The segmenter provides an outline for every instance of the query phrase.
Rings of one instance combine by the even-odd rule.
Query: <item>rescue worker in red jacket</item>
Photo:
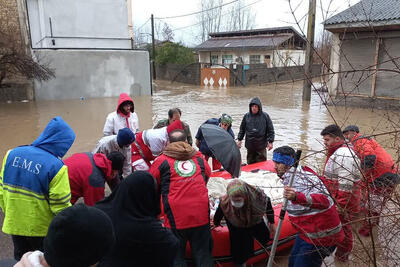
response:
[[[132,153],[131,157],[132,165],[133,170],[137,170],[148,171],[150,167],[153,160],[162,153],[168,142],[168,134],[176,129],[183,129],[183,123],[179,120],[177,120],[168,125],[168,126],[156,129],[150,129],[142,131],[143,132],[136,133],[135,140],[132,144]]]
[[[345,138],[350,141],[361,162],[361,169],[364,177],[361,180],[361,184],[363,199],[362,203],[365,205],[362,210],[368,218],[370,216],[374,217],[379,216],[385,204],[390,197],[396,184],[398,184],[400,179],[397,173],[397,169],[393,160],[389,153],[384,150],[374,139],[360,134],[358,126],[354,125],[348,125],[343,131]],[[369,236],[373,226],[377,225],[380,219],[374,219],[369,221],[367,220],[364,222],[363,227],[360,228],[359,233],[364,236]]]
[[[361,200],[359,160],[355,152],[352,148],[348,146],[345,142],[343,134],[339,126],[333,124],[324,128],[321,132],[327,151],[327,157],[324,169],[324,182],[329,192],[331,197],[335,200],[345,235],[345,239],[339,244],[335,254],[337,260],[344,262],[348,261],[351,252],[353,248],[353,238],[351,221],[354,215],[360,212],[360,198]]]
[[[284,191],[284,196],[289,200],[287,208],[289,219],[295,228],[299,231],[289,259],[289,267],[320,267],[324,258],[330,255],[335,249],[338,244],[343,241],[344,235],[341,222],[333,200],[329,195],[328,191],[323,183],[313,170],[307,167],[298,167],[294,177],[293,185],[291,187],[287,186],[294,171],[293,165],[295,160],[295,150],[288,146],[283,146],[274,150],[273,155],[273,159],[277,173],[285,186]]]
[[[98,201],[104,198],[105,192],[105,181],[112,190],[119,184],[119,172],[122,172],[123,165],[125,158],[122,153],[115,151],[107,155],[99,153],[91,154],[93,153],[77,153],[63,161],[68,168],[69,179],[71,190],[71,203],[75,204],[80,197],[84,197],[84,203],[89,206],[93,206]]]
[[[174,266],[186,266],[185,259],[186,244],[189,240],[193,259],[195,266],[213,266],[212,251],[212,240],[209,222],[209,204],[207,184],[211,171],[210,167],[199,152],[187,143],[187,138],[184,131],[178,129],[169,133],[169,143],[161,155],[155,159],[149,171],[155,178],[159,187],[165,215],[165,226],[171,229],[178,239],[180,243],[177,255],[174,262]]]

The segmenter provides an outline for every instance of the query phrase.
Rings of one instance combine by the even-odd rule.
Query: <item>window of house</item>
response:
[[[227,65],[233,63],[233,56],[231,55],[222,55],[222,63],[223,65]]]
[[[211,63],[214,64],[218,64],[218,55],[211,55]]]
[[[259,64],[260,62],[260,55],[250,55],[250,64]]]

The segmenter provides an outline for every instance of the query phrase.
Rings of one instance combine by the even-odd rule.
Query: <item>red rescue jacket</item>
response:
[[[354,147],[354,149],[361,161],[361,166],[363,170],[368,183],[370,183],[381,176],[386,173],[396,173],[396,168],[393,160],[389,153],[384,150],[374,139],[357,134],[351,141]]]
[[[177,160],[164,154],[156,158],[149,171],[153,175],[156,180],[160,190],[165,215],[165,226],[174,229],[185,229],[205,225],[209,223],[209,204],[207,184],[211,171],[210,166],[203,158],[201,153],[197,152],[191,159],[185,160]]]
[[[300,167],[297,172],[294,179],[293,187],[296,192],[296,200],[289,201],[287,209],[289,218],[293,225],[299,232],[299,236],[308,243],[314,244],[317,246],[333,246],[343,241],[344,234],[337,210],[333,200],[329,195],[328,191],[316,173],[311,169],[307,167]],[[284,183],[292,173],[289,173],[287,177],[284,176]]]
[[[71,203],[74,204],[80,197],[84,197],[84,203],[89,206],[93,206],[98,201],[104,198],[105,182],[111,179],[112,167],[112,163],[104,154],[98,153],[94,154],[90,153],[77,153],[64,160],[64,162],[68,169],[68,173],[71,191]]]

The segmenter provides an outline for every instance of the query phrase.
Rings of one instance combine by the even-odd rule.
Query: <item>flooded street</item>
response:
[[[134,97],[135,111],[138,115],[141,130],[151,128],[160,119],[166,118],[168,110],[173,107],[179,107],[182,111],[182,120],[189,123],[193,138],[199,126],[206,120],[213,117],[219,117],[221,113],[226,113],[231,115],[233,119],[233,130],[236,136],[243,116],[249,109],[248,105],[251,98],[255,96],[259,97],[263,105],[263,110],[269,114],[273,122],[276,136],[274,146],[288,145],[305,150],[303,155],[322,150],[320,131],[327,125],[333,123],[332,118],[317,94],[313,93],[311,103],[302,104],[301,97],[302,83],[294,83],[258,87],[240,87],[220,89],[216,88],[212,89],[157,81],[153,97],[147,96]],[[52,117],[61,116],[70,124],[76,134],[76,139],[67,156],[77,152],[92,151],[98,139],[102,137],[102,131],[107,114],[115,110],[118,98],[100,98],[94,99],[52,101],[0,104],[0,123],[1,127],[0,138],[0,158],[2,158],[7,150],[16,146],[31,143],[41,132]],[[393,130],[394,126],[389,122],[388,117],[398,123],[400,118],[395,112],[387,111],[339,107],[328,107],[339,125],[357,124],[363,133],[368,134]],[[387,138],[380,136],[379,141],[387,143],[386,147],[393,146]],[[314,156],[306,159],[307,163],[317,167]],[[242,157],[245,163],[246,151],[242,148]],[[323,153],[317,153],[316,158],[323,159]],[[391,151],[396,159],[395,151]],[[270,150],[268,157],[272,155]]]
[[[135,110],[138,115],[141,130],[150,128],[160,119],[166,118],[169,108],[178,107],[182,110],[182,120],[189,124],[194,139],[198,128],[205,120],[214,117],[219,117],[221,113],[226,113],[231,115],[233,119],[233,131],[237,137],[242,116],[249,111],[249,102],[253,97],[258,96],[263,104],[263,110],[269,114],[273,122],[275,130],[274,148],[284,145],[289,145],[297,149],[302,147],[306,163],[316,169],[320,167],[324,156],[323,151],[322,140],[320,133],[323,128],[335,120],[341,127],[350,124],[357,124],[363,134],[375,134],[398,129],[400,122],[400,115],[396,112],[390,111],[340,107],[329,107],[329,111],[323,104],[318,94],[313,93],[311,103],[303,104],[301,99],[302,89],[302,83],[292,83],[267,86],[241,87],[220,89],[216,88],[211,89],[179,84],[173,84],[163,81],[157,81],[153,87],[154,95],[134,97]],[[98,139],[102,137],[102,131],[107,114],[115,110],[118,98],[112,98],[14,103],[0,103],[0,160],[8,150],[16,146],[32,143],[38,136],[52,117],[61,116],[67,121],[76,133],[76,139],[66,157],[77,152],[92,151]],[[397,153],[392,147],[398,147],[393,138],[386,136],[379,136],[378,140],[392,155],[394,159],[398,159]],[[12,254],[8,244],[1,242],[1,247],[5,246],[9,249],[0,249],[0,259],[6,257],[11,258]],[[243,144],[242,153],[242,159],[246,163],[246,152]],[[269,151],[268,158],[272,158],[272,151]],[[0,240],[4,240],[4,236],[0,236]]]

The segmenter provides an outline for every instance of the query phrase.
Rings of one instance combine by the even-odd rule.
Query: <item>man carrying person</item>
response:
[[[90,153],[77,153],[63,161],[67,165],[71,190],[71,204],[75,204],[80,197],[83,197],[85,205],[94,206],[94,204],[104,198],[105,194],[105,183],[106,181],[112,191],[118,184],[120,180],[118,175],[122,171],[125,158],[123,154],[117,151],[114,151],[106,155],[99,153],[94,154]]]
[[[320,132],[323,138],[325,147],[327,148],[327,157],[324,169],[325,184],[332,198],[335,200],[345,235],[345,239],[338,247],[335,255],[338,260],[344,262],[348,260],[353,247],[353,239],[351,222],[354,214],[357,214],[360,210],[360,198],[361,196],[359,184],[360,179],[359,166],[359,160],[355,152],[345,144],[343,133],[338,125],[329,125]]]
[[[159,120],[155,126],[154,125],[153,129],[156,129],[164,127],[169,125],[175,121],[178,120],[180,120],[182,113],[180,109],[178,108],[173,108],[168,111],[168,117],[167,119]],[[189,125],[186,123],[182,121],[183,128],[187,136],[187,140],[190,145],[194,144],[193,143],[193,142]]]
[[[249,108],[249,112],[245,114],[243,118],[240,126],[240,130],[238,134],[238,147],[241,148],[244,136],[246,136],[245,142],[245,146],[247,149],[247,164],[258,163],[256,162],[266,161],[267,157],[267,153],[266,148],[270,151],[273,147],[274,138],[275,136],[273,124],[268,114],[262,110],[262,105],[260,100],[257,96],[250,101]]]
[[[346,139],[351,142],[355,151],[361,162],[361,169],[363,173],[363,177],[361,180],[361,186],[364,206],[362,210],[365,213],[366,217],[375,217],[380,216],[383,208],[390,197],[396,185],[400,180],[395,164],[390,154],[383,149],[374,139],[366,136],[362,136],[359,132],[359,128],[355,125],[349,125],[342,131]],[[358,232],[363,236],[369,236],[373,226],[377,225],[379,222],[379,218],[368,221],[366,219]]]
[[[287,210],[290,220],[295,228],[299,231],[289,259],[289,266],[303,267],[320,267],[324,258],[330,255],[335,249],[338,244],[344,239],[344,235],[338,213],[334,202],[323,183],[313,170],[305,166],[301,166],[296,170],[292,167],[295,161],[295,150],[288,146],[283,146],[274,150],[273,155],[273,159],[277,175],[281,178],[284,185],[284,197],[288,199],[288,203]],[[294,171],[296,171],[291,188],[288,185]]]
[[[25,252],[43,249],[43,240],[47,233],[50,223],[55,216],[64,209],[70,206],[70,200],[71,196],[67,168],[61,160],[74,142],[75,134],[69,125],[60,117],[56,117],[51,120],[38,138],[30,145],[21,146],[10,150],[5,155],[0,173],[0,207],[5,215],[2,231],[7,234],[11,235],[14,246],[14,258],[19,261]]]
[[[218,170],[222,167],[221,163],[217,160],[215,158],[213,154],[209,148],[204,138],[200,126],[199,128],[195,138],[195,142],[201,153],[205,156],[205,160],[208,161],[209,157],[212,157],[212,169],[214,170]],[[209,124],[216,125],[222,128],[228,132],[232,137],[233,139],[235,138],[234,134],[232,130],[232,121],[233,121],[230,115],[223,113],[219,119],[215,118],[208,119],[207,121],[202,124]]]
[[[213,266],[212,251],[212,240],[209,222],[209,204],[207,184],[211,171],[209,166],[200,153],[187,143],[185,131],[181,130],[175,130],[169,133],[169,142],[162,155],[156,158],[149,171],[157,181],[161,195],[165,215],[165,226],[171,229],[180,242],[179,249],[174,262],[174,266],[187,266],[185,260],[186,243],[189,241],[195,266]]]
[[[159,156],[167,145],[168,141],[168,134],[176,129],[184,129],[181,120],[176,120],[167,126],[157,129],[151,129],[145,130],[136,134],[136,139],[132,146],[132,166],[134,170],[148,171],[151,165],[151,161],[154,161],[155,157]]]
[[[119,130],[125,128],[129,128],[135,134],[139,129],[139,122],[137,114],[134,111],[134,104],[133,100],[129,96],[129,95],[125,93],[121,93],[119,97],[118,105],[117,106],[117,110],[111,113],[107,116],[103,131],[104,136],[115,135],[117,134]]]
[[[128,128],[124,128],[119,130],[117,135],[106,136],[100,139],[92,153],[101,153],[107,155],[114,151],[118,151],[118,152],[122,153],[125,158],[123,166],[123,172],[122,176],[125,177],[132,172],[131,161],[131,145],[135,140],[135,134]]]

